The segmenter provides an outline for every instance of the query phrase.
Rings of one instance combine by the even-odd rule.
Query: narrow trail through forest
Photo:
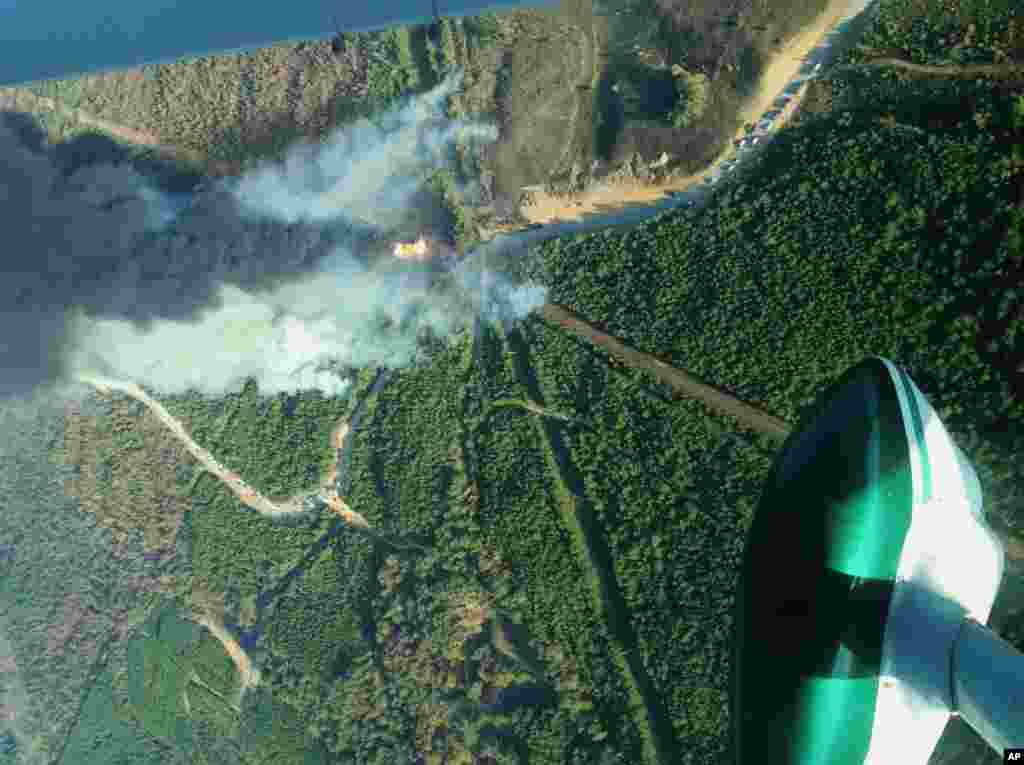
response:
[[[30,112],[48,111],[62,114],[79,124],[99,130],[134,145],[150,147],[166,157],[186,162],[197,162],[201,160],[199,154],[180,147],[162,143],[159,137],[154,134],[102,119],[83,110],[61,104],[50,98],[36,95],[22,88],[9,88],[0,88],[0,110],[10,110]]]
[[[1024,80],[1024,63],[1012,62],[1000,64],[948,65],[939,65],[917,64],[903,59],[891,57],[868,58],[863,64],[880,67],[894,67],[921,74],[931,74],[948,77],[963,78],[983,77],[1000,79],[1009,78]]]

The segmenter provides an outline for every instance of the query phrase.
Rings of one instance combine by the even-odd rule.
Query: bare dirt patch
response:
[[[155,134],[118,124],[102,119],[83,110],[69,107],[59,104],[52,99],[38,96],[21,89],[6,89],[0,108],[7,107],[27,112],[58,111],[83,126],[94,128],[131,144],[139,146],[148,146],[169,157],[187,161],[197,161],[197,155],[184,149],[162,143],[159,137]]]
[[[626,207],[660,202],[672,192],[686,191],[701,183],[706,173],[735,153],[731,142],[706,169],[698,173],[671,177],[655,183],[628,181],[599,185],[578,194],[553,196],[541,190],[534,191],[530,202],[522,206],[520,213],[530,223],[581,221],[585,215],[611,213]],[[831,0],[826,10],[809,26],[798,33],[776,52],[763,71],[754,95],[740,107],[740,127],[733,136],[734,141],[744,136],[743,123],[754,121],[767,111],[783,89],[798,73],[805,57],[847,13],[848,0]],[[792,98],[776,122],[780,127],[795,114],[806,91],[806,83]]]
[[[521,207],[520,212],[529,224],[543,224],[559,222],[579,222],[589,215],[612,214],[631,207],[648,205],[662,201],[673,194],[687,191],[701,184],[705,176],[720,164],[734,155],[734,148],[729,144],[704,171],[693,174],[671,176],[661,181],[646,183],[638,181],[622,181],[596,185],[581,193],[569,195],[553,195],[541,190],[532,191],[530,202]],[[792,98],[781,115],[775,120],[779,130],[795,116],[807,88],[806,84]]]
[[[240,696],[246,689],[257,686],[260,680],[260,673],[253,665],[250,658],[241,646],[226,630],[219,620],[213,615],[206,613],[199,613],[194,617],[197,622],[208,629],[213,636],[220,642],[235,665],[240,681]]]
[[[543,181],[562,159],[573,134],[573,119],[577,105],[576,84],[591,77],[586,68],[589,62],[590,31],[575,27],[564,15],[551,12],[530,11],[509,13],[505,50],[499,66],[504,70],[500,75],[508,84],[506,91],[497,98],[499,137],[486,162],[493,168],[496,180],[495,195],[515,198],[521,186]]]

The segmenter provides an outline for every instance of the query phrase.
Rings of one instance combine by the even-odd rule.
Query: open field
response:
[[[742,138],[745,133],[744,124],[755,121],[768,111],[787,83],[794,79],[809,51],[819,44],[823,36],[838,23],[846,13],[848,0],[831,0],[822,13],[808,26],[798,30],[790,39],[782,40],[777,44],[756,80],[756,89],[740,106],[733,120],[739,126],[707,168],[694,173],[651,183],[621,181],[613,184],[600,184],[579,194],[553,195],[540,189],[532,193],[530,203],[522,206],[520,212],[529,223],[542,223],[582,220],[584,215],[610,212],[632,205],[643,205],[662,200],[674,192],[682,192],[701,184],[706,173],[736,154],[730,141]],[[806,83],[792,97],[777,120],[776,130],[780,130],[798,109],[806,88]]]
[[[701,185],[705,177],[719,165],[735,156],[734,148],[729,144],[705,169],[693,174],[674,177],[670,176],[661,181],[647,182],[626,180],[597,184],[580,193],[555,195],[538,188],[531,192],[530,201],[519,208],[519,212],[529,225],[583,220],[586,215],[613,213],[632,206],[642,206],[660,201],[673,194],[690,190]],[[780,130],[798,114],[802,100],[808,88],[805,83],[791,98],[776,119],[775,131]],[[737,139],[745,132],[740,128],[737,132]]]

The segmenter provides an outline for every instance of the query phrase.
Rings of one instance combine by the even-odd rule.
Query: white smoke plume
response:
[[[405,366],[417,358],[417,337],[425,326],[441,337],[466,326],[481,306],[501,305],[501,318],[518,318],[543,301],[543,292],[494,277],[487,291],[499,298],[468,301],[427,287],[428,267],[400,261],[375,264],[364,256],[369,243],[348,224],[361,223],[384,230],[400,224],[424,202],[419,192],[428,173],[443,164],[453,140],[495,140],[494,126],[449,120],[443,106],[460,83],[457,75],[376,120],[343,128],[320,145],[296,145],[282,163],[266,163],[241,178],[220,183],[190,199],[165,193],[127,165],[89,166],[65,175],[52,147],[34,144],[0,118],[0,204],[4,234],[0,249],[0,396],[19,395],[40,388],[59,388],[84,373],[133,381],[165,395],[194,389],[212,396],[239,389],[247,378],[255,378],[263,394],[318,389],[329,395],[341,394],[348,384],[333,371],[339,366]],[[459,270],[472,268],[467,258]]]

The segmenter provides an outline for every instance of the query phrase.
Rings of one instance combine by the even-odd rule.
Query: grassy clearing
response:
[[[148,737],[160,743],[185,752],[201,761],[215,757],[221,742],[234,740],[238,737],[241,710],[236,706],[239,679],[234,665],[221,644],[206,631],[200,631],[194,623],[178,618],[174,605],[167,603],[153,613],[146,623],[129,641],[127,647],[127,703],[112,710],[112,718],[131,722]],[[238,762],[233,757],[226,761]]]

